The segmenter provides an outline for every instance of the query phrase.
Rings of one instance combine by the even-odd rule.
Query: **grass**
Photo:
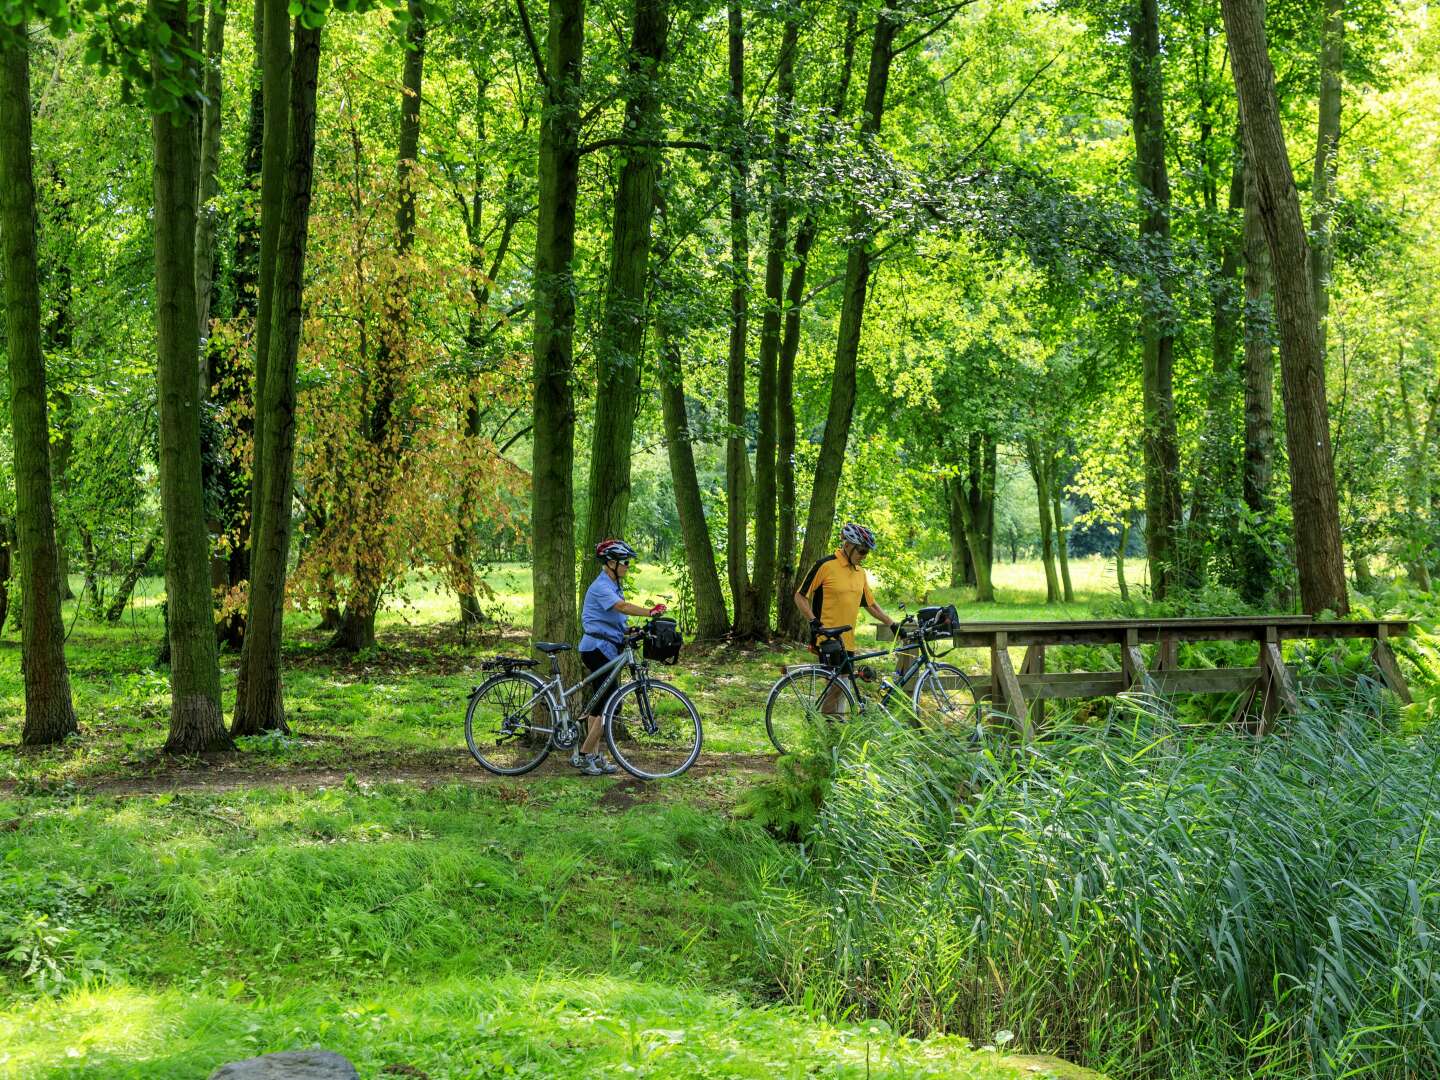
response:
[[[349,1055],[368,1079],[401,1064],[438,1080],[496,1076],[953,1077],[1000,1080],[1039,1075],[955,1041],[898,1038],[884,1025],[830,1024],[793,1007],[770,1005],[752,946],[754,882],[794,858],[756,828],[715,813],[695,787],[652,788],[644,806],[619,809],[609,785],[543,781],[420,791],[404,786],[102,798],[12,796],[0,801],[0,1078],[194,1078],[224,1062],[263,1052],[318,1045]]]
[[[1311,705],[1263,742],[1223,731],[1193,732],[1145,701],[1122,700],[1105,726],[1055,727],[1046,740],[1017,752],[997,743],[972,754],[934,734],[856,725],[836,753],[834,773],[801,870],[775,881],[761,911],[767,951],[791,999],[818,1002],[829,1015],[874,1015],[912,1033],[1013,1030],[1020,1045],[1050,1050],[1123,1078],[1368,1077],[1380,1080],[1440,1075],[1440,984],[1432,961],[1440,910],[1440,779],[1434,728],[1404,733],[1373,682],[1343,691],[1317,676],[1301,687]]]

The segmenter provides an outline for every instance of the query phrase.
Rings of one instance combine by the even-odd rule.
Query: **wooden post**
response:
[[[994,634],[992,648],[992,696],[1016,722],[1020,727],[1022,738],[1027,741],[1031,738],[1032,732],[1022,690],[1008,653],[1008,632],[998,631]]]
[[[1124,674],[1124,689],[1129,691],[1139,686],[1141,690],[1154,694],[1157,688],[1147,669],[1139,647],[1138,632],[1135,628],[1125,628],[1122,648],[1122,670]]]
[[[1043,675],[1045,671],[1045,645],[1041,644],[1028,645],[1020,673],[1028,675]],[[1044,723],[1045,703],[1044,697],[1038,693],[1030,703],[1032,729],[1037,729]]]
[[[1264,682],[1263,701],[1263,714],[1266,722],[1274,718],[1282,709],[1292,713],[1298,710],[1298,702],[1295,695],[1291,673],[1284,663],[1279,643],[1277,628],[1272,625],[1265,628],[1265,639],[1260,645],[1259,665],[1262,669]]]
[[[1404,704],[1411,704],[1413,700],[1403,676],[1398,667],[1393,652],[1388,644],[1388,629],[1382,622],[1377,629],[1377,633],[1371,657],[1379,671],[1385,684],[1400,700]]]

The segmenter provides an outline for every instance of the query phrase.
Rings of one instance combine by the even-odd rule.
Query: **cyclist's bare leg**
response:
[[[587,717],[588,729],[579,751],[586,755],[597,753],[603,732],[603,718],[597,715]]]

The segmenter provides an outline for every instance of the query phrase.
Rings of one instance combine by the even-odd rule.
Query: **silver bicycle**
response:
[[[605,741],[616,763],[633,776],[644,780],[674,777],[686,772],[700,755],[703,725],[694,704],[679,688],[651,676],[642,646],[647,631],[641,627],[627,632],[619,655],[574,685],[565,689],[557,656],[573,647],[564,643],[536,642],[534,648],[550,657],[551,673],[545,680],[534,672],[538,660],[502,656],[485,662],[484,669],[495,672],[470,692],[465,721],[466,746],[479,764],[493,774],[519,776],[536,769],[554,749],[577,751],[584,737],[583,720],[625,672],[631,677],[610,696],[602,715]],[[590,687],[584,708],[571,708],[586,687]]]

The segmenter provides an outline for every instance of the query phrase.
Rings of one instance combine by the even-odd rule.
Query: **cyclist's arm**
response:
[[[797,608],[807,620],[812,621],[816,618],[808,597],[798,590],[794,594],[794,601]]]
[[[897,621],[892,618],[880,608],[878,604],[872,598],[865,606],[872,616],[885,625],[893,629],[897,625]]]
[[[611,610],[630,616],[645,616],[649,615],[651,609],[622,600],[617,602],[613,605]]]

